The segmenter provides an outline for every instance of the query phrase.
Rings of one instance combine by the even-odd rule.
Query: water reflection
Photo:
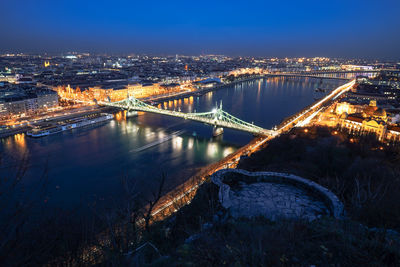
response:
[[[122,111],[121,111],[115,114],[114,117],[117,121],[119,121],[126,120],[126,116],[127,112],[126,110]]]
[[[223,156],[224,157],[225,157],[229,155],[234,152],[234,149],[230,147],[226,147],[225,149],[224,147]]]
[[[49,179],[51,184],[60,186],[59,190],[49,193],[53,197],[49,200],[48,205],[82,207],[81,201],[89,196],[108,198],[117,201],[122,189],[118,181],[122,175],[127,175],[139,181],[153,179],[159,175],[161,169],[168,173],[168,188],[179,184],[195,173],[197,168],[214,162],[232,153],[254,137],[247,133],[225,129],[223,135],[212,139],[212,126],[159,115],[140,112],[137,117],[126,118],[126,112],[121,111],[115,115],[116,119],[90,129],[78,129],[37,139],[28,138],[23,134],[2,140],[0,144],[0,153],[10,156],[27,150],[34,166],[41,166],[48,157]],[[213,110],[216,102],[223,101],[223,109],[237,117],[265,128],[270,128],[281,120],[313,102],[314,89],[319,85],[319,79],[287,79],[277,77],[273,78],[241,83],[196,97],[192,97],[163,102],[160,107],[171,109],[181,108],[183,112],[201,112]],[[35,170],[28,170],[27,175],[33,182],[36,178]],[[324,84],[338,85],[341,81],[333,80]]]
[[[16,134],[14,137],[15,142],[16,146],[19,150],[25,150],[26,146],[25,135],[24,133],[19,133],[21,134]]]
[[[189,138],[188,141],[188,149],[191,150],[193,149],[194,143],[194,138]]]
[[[208,142],[207,151],[207,155],[211,158],[213,158],[217,156],[218,152],[218,147],[216,143],[210,142],[209,144]]]

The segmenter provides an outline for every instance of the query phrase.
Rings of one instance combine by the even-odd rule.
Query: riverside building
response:
[[[0,91],[0,118],[7,118],[15,116],[22,116],[32,114],[52,108],[58,106],[58,97],[57,93],[47,88],[38,87],[16,88],[4,89]]]
[[[348,103],[339,103],[336,107],[336,113],[338,116],[338,124],[341,129],[344,129],[354,134],[375,134],[380,141],[400,141],[400,126],[392,122],[387,114],[385,109],[377,107],[376,100],[371,100],[369,105],[362,107],[359,105],[352,105]]]

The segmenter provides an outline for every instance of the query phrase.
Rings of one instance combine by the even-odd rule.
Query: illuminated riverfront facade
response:
[[[104,88],[100,86],[89,87],[87,90],[81,90],[78,86],[74,89],[69,86],[60,86],[53,88],[57,92],[60,97],[66,99],[71,99],[83,101],[91,101],[95,99],[99,101],[106,101],[110,100],[111,102],[120,101],[126,99],[128,95],[133,96],[136,98],[143,98],[177,92],[183,91],[179,85],[169,86],[165,86],[158,84],[145,85],[137,84],[132,85],[127,85],[121,88]]]
[[[340,103],[336,106],[336,113],[338,116],[338,123],[340,128],[348,130],[350,133],[359,134],[375,134],[380,141],[400,141],[400,127],[394,124],[390,123],[389,119],[385,110],[376,106],[376,100],[371,100],[369,105],[362,107],[359,105],[352,105],[346,102]]]
[[[233,70],[229,72],[229,75],[238,76],[238,75],[251,74],[264,74],[268,73],[265,69],[256,67],[254,68],[241,68]]]
[[[371,66],[364,66],[348,64],[346,65],[341,65],[341,69],[343,70],[350,71],[364,71],[373,70],[373,67]]]

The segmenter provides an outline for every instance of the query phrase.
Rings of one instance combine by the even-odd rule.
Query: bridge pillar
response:
[[[213,129],[213,136],[215,137],[220,135],[223,134],[224,129],[222,127],[214,126]]]
[[[126,115],[127,119],[129,117],[134,117],[138,116],[138,112],[136,111],[130,110],[132,111],[128,110],[127,111]]]

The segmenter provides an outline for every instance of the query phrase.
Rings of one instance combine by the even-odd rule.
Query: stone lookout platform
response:
[[[290,174],[271,172],[250,172],[238,169],[224,169],[213,174],[212,179],[213,183],[219,186],[219,199],[223,207],[229,210],[230,214],[234,217],[252,217],[263,216],[272,220],[276,220],[281,218],[313,220],[322,216],[332,216],[336,218],[340,218],[345,215],[343,205],[335,195],[327,189],[312,181]]]

